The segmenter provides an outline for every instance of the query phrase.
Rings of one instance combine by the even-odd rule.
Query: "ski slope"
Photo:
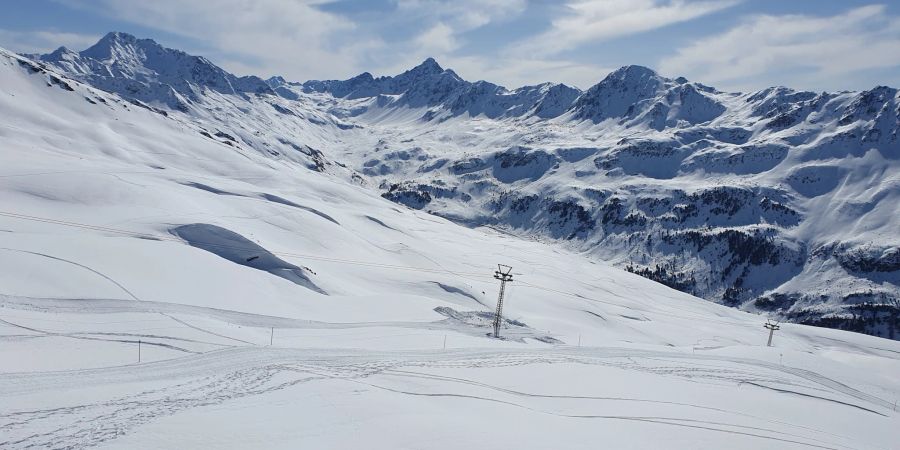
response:
[[[27,61],[5,52],[0,53],[0,381],[0,448],[434,448],[773,448],[896,449],[900,419],[900,342],[839,331],[783,323],[772,348],[765,347],[764,317],[710,303],[580,255],[485,227],[471,229],[388,201],[341,175],[311,171],[303,159],[274,159],[206,138],[191,124],[138,106],[56,74],[31,70]],[[488,337],[498,284],[491,275],[498,263],[513,266],[514,280],[507,287],[502,340]]]

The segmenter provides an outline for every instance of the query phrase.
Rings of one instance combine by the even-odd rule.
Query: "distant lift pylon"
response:
[[[765,328],[769,330],[769,333],[767,345],[769,347],[773,346],[772,345],[774,331],[781,329],[778,322],[772,322],[767,320],[767,322],[764,326]]]
[[[498,298],[493,325],[494,338],[500,338],[500,328],[502,321],[502,311],[505,287],[506,282],[512,281],[513,277],[511,273],[512,267],[500,264],[498,264],[498,270],[495,271],[494,278],[498,279],[501,283]]]

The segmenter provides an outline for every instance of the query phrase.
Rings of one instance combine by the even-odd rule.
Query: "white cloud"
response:
[[[502,84],[511,89],[527,85],[533,85],[545,82],[563,82],[570,85],[584,89],[596,84],[613,69],[592,64],[565,60],[539,59],[526,59],[514,57],[504,57],[496,58],[476,56],[465,56],[463,57],[451,57],[446,60],[447,64],[452,67],[464,78],[471,79],[481,79]]]
[[[438,54],[445,54],[453,51],[457,49],[459,45],[456,39],[454,30],[443,22],[439,22],[429,29],[415,38],[414,42],[417,48],[417,53],[424,53],[429,55]]]
[[[346,37],[357,27],[354,23],[340,16],[325,12],[315,7],[315,1],[261,0],[219,0],[212,2],[169,0],[155,0],[151,2],[137,2],[129,0],[65,0],[68,4],[90,9],[132,23],[201,41],[225,55],[223,67],[235,71],[251,67],[257,75],[281,74],[294,79],[325,77],[337,73],[351,74],[359,70],[358,63],[363,53],[383,44],[377,39],[351,41]]]
[[[619,37],[631,35],[694,19],[732,6],[739,2],[732,0],[688,1],[678,0],[663,1],[658,0],[577,0],[566,5],[568,14],[553,21],[550,29],[511,46],[514,52],[520,54],[549,56],[573,49],[585,44],[601,42]]]
[[[483,80],[502,85],[511,89],[527,85],[534,85],[546,82],[559,82],[585,89],[595,84],[613,70],[609,67],[569,60],[533,59],[510,56],[455,55],[447,54],[434,56],[440,65],[452,69],[464,79],[472,81]],[[391,75],[399,73],[422,62],[425,56],[411,54],[406,57],[378,68],[373,72],[377,75]]]
[[[592,64],[546,58],[538,59],[521,55],[509,55],[502,51],[495,54],[467,53],[462,54],[458,51],[466,41],[464,33],[490,24],[513,19],[525,11],[527,4],[524,0],[458,0],[454,2],[431,0],[397,0],[397,13],[409,19],[432,24],[406,44],[400,44],[391,48],[395,58],[386,58],[383,65],[374,69],[381,74],[394,74],[420,63],[425,57],[435,57],[445,68],[451,68],[465,79],[474,80],[484,79],[511,88],[551,81],[564,82],[581,87],[593,85],[610,70]]]
[[[361,26],[346,17],[321,10],[317,6],[322,0],[226,0],[206,1],[156,0],[152,2],[136,2],[129,0],[57,0],[68,5],[88,9],[124,21],[194,39],[213,48],[214,52],[208,55],[224,68],[239,74],[271,75],[278,74],[294,80],[349,77],[363,71],[396,66],[400,60],[409,61],[412,55],[419,60],[432,56],[446,59],[462,46],[461,34],[495,22],[513,18],[527,8],[527,0],[463,0],[453,1],[423,0],[395,0],[396,10],[389,14],[403,20],[413,35],[406,40],[388,45],[368,26]]]
[[[401,72],[419,63],[427,57],[434,57],[443,65],[457,71],[465,78],[482,78],[501,83],[516,83],[525,79],[535,79],[523,73],[516,77],[497,77],[501,72],[505,75],[512,73],[505,67],[513,67],[501,63],[502,59],[494,58],[483,55],[460,55],[459,50],[467,42],[464,33],[492,24],[512,19],[524,12],[528,5],[525,0],[461,0],[451,1],[429,0],[395,0],[396,9],[393,13],[406,25],[422,30],[407,41],[393,44],[383,52],[383,57],[375,59],[376,66],[369,69],[381,74],[393,74]]]
[[[524,0],[461,0],[451,1],[429,0],[396,0],[398,13],[411,16],[424,17],[443,22],[458,32],[464,32],[484,26],[490,23],[515,17],[525,11],[528,3]]]
[[[802,88],[825,89],[846,89],[852,73],[873,69],[900,67],[900,18],[888,16],[884,5],[872,5],[858,8],[831,17],[816,17],[801,15],[760,15],[751,17],[727,32],[697,41],[660,61],[661,72],[671,75],[683,75],[727,89],[747,90],[763,87],[776,78],[781,85],[788,81],[802,84]]]
[[[293,80],[348,78],[366,70],[381,74],[397,74],[431,56],[468,79],[484,79],[511,87],[548,81],[559,81],[585,88],[595,83],[609,71],[605,63],[594,64],[595,52],[586,53],[589,45],[684,22],[728,8],[741,0],[572,0],[549,8],[537,7],[525,0],[393,0],[392,10],[365,14],[358,24],[349,17],[319,8],[332,0],[158,0],[140,3],[129,0],[54,0],[146,28],[161,30],[163,45],[171,34],[187,38],[169,45],[206,56],[234,74],[281,75]],[[773,84],[828,90],[869,87],[900,69],[900,18],[888,15],[885,6],[873,5],[826,17],[803,15],[760,15],[744,17],[730,30],[700,39],[675,51],[663,40],[654,52],[662,58],[656,67],[667,76],[682,75],[729,90],[749,90]],[[99,36],[48,30],[21,32],[0,29],[0,45],[18,52],[48,52],[61,45],[81,50],[96,42]],[[532,25],[537,11],[544,15],[548,9],[557,13],[547,30],[531,30],[531,35],[505,46],[493,27],[523,17]],[[605,49],[606,62],[649,63],[654,60],[634,61],[621,50]],[[484,47],[473,41],[475,35],[490,41]],[[203,43],[199,52],[192,42]]]
[[[74,50],[80,50],[97,42],[99,35],[83,34],[47,30],[25,31],[16,31],[0,29],[0,45],[9,50],[21,53],[48,53],[63,45]]]
[[[397,14],[408,20],[425,24],[425,29],[411,41],[411,46],[401,53],[415,55],[419,57],[430,56],[445,60],[462,46],[462,34],[498,21],[509,20],[525,11],[528,3],[524,0],[460,0],[452,1],[428,0],[396,0]]]

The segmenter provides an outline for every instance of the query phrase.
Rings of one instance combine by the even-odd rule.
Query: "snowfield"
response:
[[[0,448],[495,448],[775,448],[896,449],[900,430],[900,341],[784,322],[768,348],[764,316],[708,302],[560,246],[527,239],[485,224],[471,228],[389,201],[350,168],[302,143],[277,145],[276,155],[241,145],[177,113],[134,103],[77,81],[24,57],[0,52]],[[497,263],[513,266],[514,280],[508,284],[501,340],[489,337],[498,284],[492,275]],[[279,135],[255,116],[246,134],[275,147]],[[324,140],[325,128],[308,125],[309,141]],[[347,125],[339,119],[327,119],[332,130]]]

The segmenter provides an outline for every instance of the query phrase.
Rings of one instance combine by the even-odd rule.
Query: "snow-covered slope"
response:
[[[321,122],[305,107],[330,100],[321,95],[296,104],[266,96],[241,98],[206,92],[191,115],[173,110],[163,114],[83,84],[38,63],[0,50],[0,287],[0,447],[225,448],[439,448],[480,447],[489,442],[517,448],[596,448],[599,442],[619,448],[890,448],[900,421],[894,402],[900,395],[900,343],[852,333],[785,323],[768,349],[763,317],[707,302],[554,245],[521,238],[491,227],[467,227],[387,201],[332,161],[353,152],[359,143],[385,138],[381,155],[406,138],[464,146],[467,134],[481,147],[489,135],[509,138],[496,122],[476,119],[454,128],[432,128],[417,138],[362,123],[344,129],[342,118]],[[502,340],[487,337],[498,285],[491,275],[497,262],[514,266],[514,281],[508,285]],[[330,143],[326,171],[311,163],[308,154],[276,155],[262,150],[266,142]],[[516,168],[542,164],[540,157],[525,165],[490,163],[499,179],[516,180]],[[277,106],[298,111],[286,121],[253,131]],[[551,234],[563,226],[535,220]],[[582,150],[558,153],[576,161]],[[440,146],[418,152],[431,158]],[[474,163],[468,174],[487,170]],[[446,211],[463,211],[448,201]],[[245,116],[229,116],[244,107]]]
[[[586,253],[689,293],[750,311],[763,311],[790,320],[896,337],[900,275],[899,173],[898,90],[882,86],[866,92],[810,93],[779,87],[746,94],[728,93],[682,78],[667,79],[644,67],[628,66],[615,71],[586,91],[550,83],[510,90],[485,81],[469,82],[430,59],[398,76],[375,77],[368,73],[346,80],[291,82],[272,76],[262,88],[257,77],[236,78],[205,60],[121,33],[110,33],[92,48],[79,53],[61,50],[39,59],[73,77],[169,115],[217,139],[276,160],[301,161],[359,184],[378,187],[388,199],[472,226],[492,225],[526,237],[551,238],[570,250]]]

